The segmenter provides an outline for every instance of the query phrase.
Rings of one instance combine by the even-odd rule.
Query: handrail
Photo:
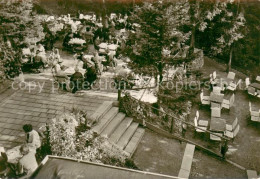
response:
[[[200,128],[190,123],[178,118],[159,109],[152,106],[152,105],[146,103],[142,103],[147,106],[148,106],[152,109],[157,110],[157,111],[162,113],[173,118],[186,124],[187,125],[191,126],[197,129],[199,129],[203,131],[213,135],[221,138],[227,141],[231,140],[230,139],[226,137],[222,136],[220,136],[206,129]],[[121,94],[122,92],[120,88],[119,90],[121,91],[120,93],[119,100],[120,102]],[[134,99],[137,102],[142,102],[132,97],[130,98]]]

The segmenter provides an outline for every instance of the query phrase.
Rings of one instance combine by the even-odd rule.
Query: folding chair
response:
[[[257,97],[259,97],[260,99],[260,90],[257,90]]]
[[[247,78],[245,80],[246,89],[248,89],[248,87],[250,84],[250,80],[251,79]]]
[[[235,129],[233,130],[235,131],[230,131],[226,130],[224,133],[225,136],[229,138],[234,139],[237,135],[240,129],[240,125],[237,125]]]
[[[250,101],[249,104],[249,112],[250,110],[251,121],[258,122],[260,122],[260,110],[258,111],[252,111],[252,106]]]
[[[227,88],[227,89],[231,91],[235,91],[236,90],[238,85],[241,83],[241,78],[237,83],[231,82]]]
[[[235,79],[235,75],[237,75],[233,72],[229,72],[227,76],[228,79],[234,80]]]

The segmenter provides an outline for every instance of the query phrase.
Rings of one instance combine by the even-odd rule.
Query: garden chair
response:
[[[200,97],[202,105],[210,105],[210,97],[208,96],[204,96],[203,89],[200,95]]]
[[[238,85],[241,83],[241,79],[239,79],[237,83],[231,82],[227,88],[227,89],[231,91],[235,91],[236,90]]]
[[[254,87],[248,86],[248,94],[255,96],[257,95],[257,93]]]
[[[256,94],[259,99],[260,97],[260,90],[257,90],[257,94]]]
[[[221,141],[221,137],[224,135],[219,133],[213,133],[217,135],[210,134],[210,140],[217,141]]]
[[[260,110],[258,111],[253,111],[252,108],[251,102],[249,102],[249,112],[250,110],[251,121],[258,122],[260,122]]]
[[[233,72],[229,72],[227,76],[228,79],[234,80],[235,79],[235,75],[237,75]]]
[[[220,119],[221,115],[221,108],[215,107],[213,108],[211,108],[211,117],[219,117]]]
[[[201,127],[208,127],[208,121],[206,120],[200,120],[199,117],[199,111],[196,111],[196,115],[198,123],[198,126]]]
[[[251,79],[247,78],[246,77],[245,81],[246,88],[247,90],[250,84],[250,80]]]
[[[257,82],[260,82],[260,76],[257,76],[256,79]]]
[[[224,133],[225,136],[229,138],[234,139],[237,135],[240,129],[240,125],[237,125],[233,131],[228,131],[227,129]]]
[[[205,133],[207,129],[207,127],[198,126],[198,120],[196,116],[195,116],[194,120],[195,132],[200,133]]]
[[[216,80],[217,76],[216,71],[214,71],[212,75],[213,75],[213,80]]]
[[[238,124],[238,119],[236,118],[233,122],[232,124],[226,124],[226,130],[229,131],[234,131],[234,130]]]

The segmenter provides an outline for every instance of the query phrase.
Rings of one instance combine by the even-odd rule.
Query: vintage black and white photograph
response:
[[[16,178],[27,179],[154,179],[217,178],[260,179],[260,0],[0,0],[0,179]]]

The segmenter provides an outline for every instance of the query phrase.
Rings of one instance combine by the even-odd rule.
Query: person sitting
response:
[[[43,67],[47,67],[48,66],[48,62],[46,56],[45,50],[43,46],[39,43],[37,43],[37,46],[35,50],[35,54],[36,54],[34,62],[37,68],[38,67],[41,65],[43,65]]]
[[[76,67],[75,69],[75,73],[71,76],[70,80],[72,87],[72,93],[76,93],[77,91],[81,89],[82,85],[82,84],[84,80],[82,73],[79,72],[79,68]]]
[[[26,134],[26,143],[27,143],[29,147],[32,152],[36,153],[36,150],[41,147],[41,142],[39,134],[36,130],[34,130],[31,124],[25,124],[23,127],[23,129]]]
[[[24,175],[29,176],[37,169],[38,165],[37,161],[36,160],[35,153],[31,151],[30,152],[30,147],[27,145],[23,145],[25,146],[21,146],[20,151],[23,156],[19,161],[17,165],[17,173],[15,173],[19,176],[23,176]]]

